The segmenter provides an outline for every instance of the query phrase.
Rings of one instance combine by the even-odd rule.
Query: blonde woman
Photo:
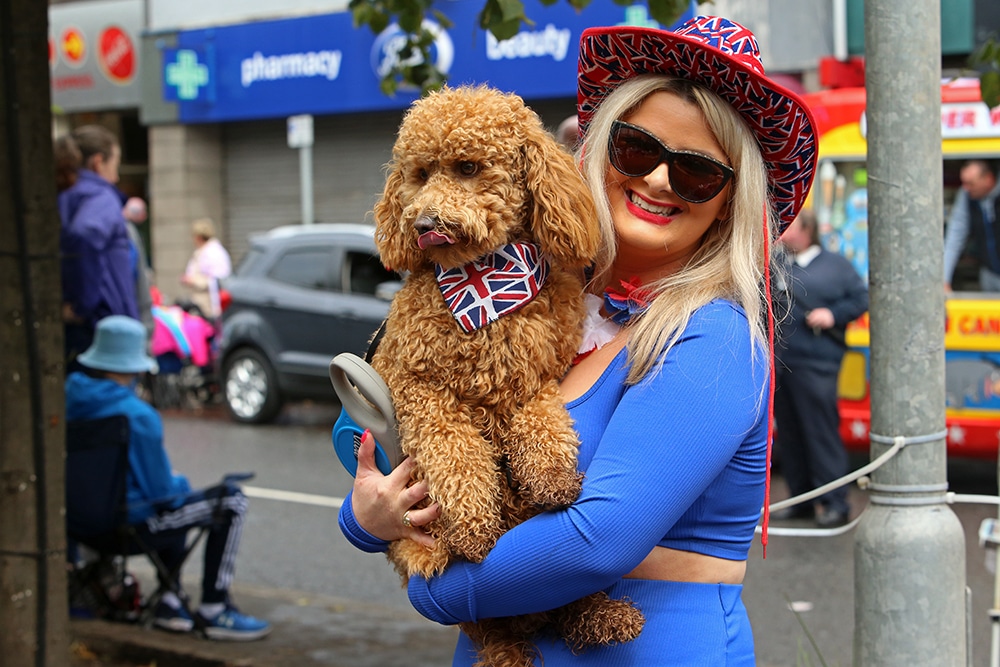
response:
[[[765,78],[754,36],[742,26],[718,17],[697,17],[673,32],[633,27],[594,28],[583,32],[580,55],[579,116],[583,169],[597,199],[606,250],[592,273],[591,289],[604,336],[585,335],[580,358],[560,385],[581,440],[579,467],[585,475],[581,496],[568,508],[539,515],[505,533],[482,563],[456,562],[438,577],[410,579],[408,596],[417,610],[434,621],[449,624],[549,610],[597,591],[632,600],[647,617],[638,640],[577,653],[553,635],[535,638],[537,665],[754,665],[753,635],[741,596],[747,556],[767,496],[772,352],[768,276],[771,243],[802,206],[813,177],[817,143],[808,112],[795,95]],[[377,551],[394,538],[428,539],[418,528],[436,517],[437,507],[412,508],[427,488],[406,486],[409,463],[384,477],[374,468],[372,438],[363,438],[354,490],[341,511],[341,529],[360,548]],[[462,635],[452,664],[473,665],[475,647]]]

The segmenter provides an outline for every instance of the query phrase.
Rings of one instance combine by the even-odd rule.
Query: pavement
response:
[[[273,625],[273,632],[264,639],[251,642],[224,642],[205,639],[192,633],[178,634],[132,624],[86,619],[71,619],[70,624],[71,639],[84,645],[105,663],[153,665],[163,667],[428,667],[450,664],[458,632],[457,628],[437,626],[416,614],[386,606],[289,590],[235,585],[232,592],[242,611],[268,620]],[[145,573],[137,573],[143,591],[151,590],[152,580],[144,581]]]
[[[250,642],[225,642],[206,639],[192,633],[178,634],[126,623],[74,618],[70,622],[71,640],[81,643],[99,658],[102,665],[152,665],[164,667],[439,667],[450,665],[458,633],[457,627],[444,627],[426,620],[415,611],[345,598],[318,595],[307,592],[242,584],[238,580],[230,591],[240,610],[268,621],[274,626],[271,634],[262,640]],[[292,405],[282,414],[280,421],[302,424],[334,422],[329,406]],[[154,570],[143,558],[129,558],[128,569],[137,579],[144,594],[155,589]],[[220,406],[211,406],[200,416],[211,419],[225,419]],[[182,582],[187,590],[199,590],[199,580],[185,575]]]

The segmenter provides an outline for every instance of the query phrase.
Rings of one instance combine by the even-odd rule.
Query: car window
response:
[[[315,247],[288,250],[278,258],[268,274],[273,279],[279,282],[312,289],[332,291],[336,289],[331,271],[331,259],[332,249],[327,247]]]
[[[367,253],[348,251],[346,260],[345,273],[347,277],[345,288],[347,292],[364,294],[375,295],[377,285],[384,282],[399,280],[399,278],[395,273],[384,268],[379,258]]]
[[[243,257],[239,262],[233,274],[242,275],[250,272],[256,263],[264,254],[263,249],[252,247]]]

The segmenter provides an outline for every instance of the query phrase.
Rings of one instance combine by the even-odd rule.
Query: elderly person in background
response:
[[[208,217],[193,221],[192,227],[195,249],[180,281],[192,291],[191,300],[201,311],[205,317],[213,320],[221,316],[221,308],[219,296],[219,281],[231,275],[231,260],[228,252],[217,239],[213,222]]]

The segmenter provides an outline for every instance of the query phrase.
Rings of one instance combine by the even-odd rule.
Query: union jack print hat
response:
[[[740,114],[756,136],[769,174],[770,192],[779,216],[781,232],[793,220],[805,201],[812,183],[816,165],[817,139],[811,113],[797,95],[766,77],[755,37],[748,29],[726,18],[700,16],[687,21],[672,32],[649,28],[623,26],[591,28],[584,31],[581,37],[578,84],[578,117],[581,136],[585,133],[595,111],[604,98],[625,80],[641,74],[664,74],[695,81],[714,91]]]

